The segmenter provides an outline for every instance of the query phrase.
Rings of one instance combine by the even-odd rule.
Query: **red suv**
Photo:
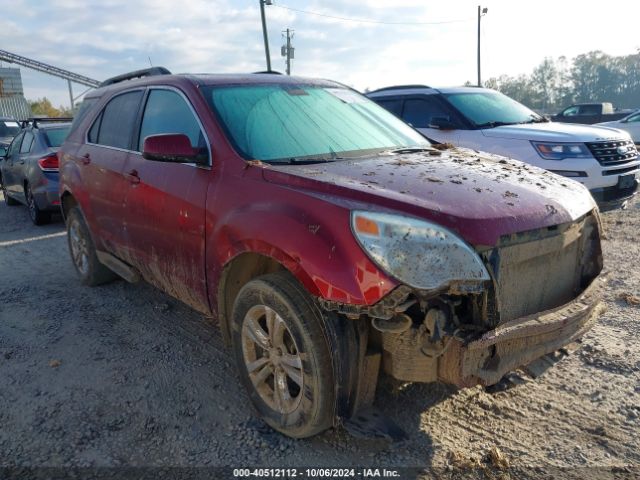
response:
[[[314,435],[372,403],[380,371],[406,382],[442,381],[460,386],[496,384],[504,374],[580,337],[599,315],[602,261],[598,212],[588,191],[579,184],[531,166],[470,150],[431,145],[413,129],[368,99],[339,83],[269,74],[221,75],[172,75],[158,68],[112,78],[86,97],[60,154],[61,197],[72,259],[83,284],[98,285],[119,275],[129,281],[144,279],[206,315],[217,317],[223,336],[231,346],[241,379],[256,410],[274,428],[295,438]]]

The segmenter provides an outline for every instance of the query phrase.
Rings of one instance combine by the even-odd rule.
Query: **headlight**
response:
[[[353,211],[351,217],[353,232],[359,243],[372,260],[387,273],[404,283],[418,289],[438,289],[453,281],[476,283],[491,279],[481,259],[473,249],[455,234],[436,224],[426,221],[390,214],[359,211]]]
[[[540,156],[543,158],[551,160],[560,160],[568,158],[592,158],[591,153],[585,145],[581,143],[559,143],[539,142],[531,141],[532,144]]]

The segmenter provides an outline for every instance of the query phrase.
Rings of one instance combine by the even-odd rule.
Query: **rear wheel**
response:
[[[35,225],[42,225],[51,222],[51,212],[44,211],[39,208],[37,204],[29,183],[25,187],[25,197],[30,217],[32,221]]]
[[[286,271],[262,276],[247,283],[240,291],[234,305],[231,329],[234,354],[242,381],[254,406],[267,424],[286,435],[297,438],[309,437],[329,428],[333,422],[336,392],[330,352],[321,324],[320,312],[302,286]]]
[[[81,213],[77,207],[73,207],[69,212],[67,216],[67,228],[69,249],[74,266],[80,277],[82,283],[89,286],[94,286],[116,279],[117,275],[98,261],[95,248],[88,229]]]

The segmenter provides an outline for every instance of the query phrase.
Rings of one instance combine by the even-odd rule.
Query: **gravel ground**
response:
[[[606,299],[607,311],[596,327],[585,337],[581,347],[538,378],[498,393],[488,393],[479,387],[457,391],[441,385],[409,385],[398,391],[380,387],[376,407],[406,430],[409,439],[401,443],[352,438],[344,429],[331,430],[312,439],[294,441],[279,435],[252,418],[247,400],[215,324],[144,282],[133,285],[120,281],[96,288],[81,287],[70,262],[62,220],[43,227],[32,226],[25,207],[0,207],[0,467],[200,467],[204,466],[321,467],[418,467],[424,474],[404,474],[411,478],[434,476],[493,478],[634,478],[640,474],[640,304],[639,270],[631,266],[640,256],[637,227],[640,222],[640,202],[628,209],[604,214],[606,267],[611,273]]]

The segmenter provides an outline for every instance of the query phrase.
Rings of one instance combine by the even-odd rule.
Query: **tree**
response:
[[[597,50],[579,55],[571,60],[561,57],[556,60],[547,57],[533,71],[530,75],[521,75],[517,77],[502,76],[491,78],[486,82],[487,86],[498,90],[532,108],[547,113],[556,112],[573,103],[584,102],[611,102],[619,108],[640,108],[640,49],[637,53],[625,56],[614,57]]]
[[[72,116],[70,109],[61,106],[58,108],[53,107],[51,102],[48,98],[44,97],[33,101],[29,101],[30,108],[34,116],[55,117],[65,117]]]

